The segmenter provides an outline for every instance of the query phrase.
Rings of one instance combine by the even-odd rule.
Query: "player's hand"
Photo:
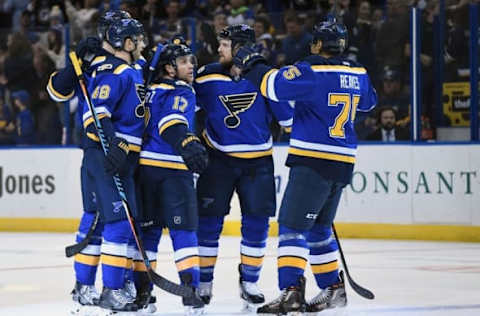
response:
[[[206,149],[200,141],[198,137],[193,134],[187,134],[187,137],[180,141],[176,147],[178,151],[182,157],[189,170],[196,173],[201,173],[207,168],[208,164],[208,154]]]
[[[93,60],[99,52],[101,48],[101,43],[99,39],[95,37],[88,37],[79,42],[77,46],[75,51],[77,55],[82,61],[82,65],[84,68],[88,68]]]
[[[112,175],[118,173],[124,164],[127,158],[129,151],[129,147],[128,143],[124,138],[114,137],[110,142],[108,152],[105,158],[105,162],[104,164],[105,170],[107,174]]]
[[[257,46],[241,46],[236,52],[233,61],[236,66],[241,69],[243,73],[250,71],[256,63],[262,63],[267,64],[266,60],[259,52]]]

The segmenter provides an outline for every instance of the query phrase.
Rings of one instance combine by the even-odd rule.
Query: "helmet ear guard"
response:
[[[134,19],[122,19],[117,21],[116,21],[111,25],[106,34],[107,34],[106,41],[114,48],[118,50],[122,50],[127,39],[131,39],[137,46],[138,38],[139,36],[144,35],[144,31],[143,26],[140,22]]]

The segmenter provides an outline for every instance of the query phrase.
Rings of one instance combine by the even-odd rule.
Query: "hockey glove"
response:
[[[243,46],[238,49],[235,55],[233,61],[236,66],[241,69],[243,73],[250,71],[255,65],[259,63],[266,64],[267,62],[265,58],[258,52],[258,48],[255,46]]]
[[[195,173],[202,173],[206,168],[208,164],[208,154],[205,148],[198,137],[193,134],[188,133],[185,138],[179,141],[175,147],[182,157],[189,170]]]
[[[104,166],[107,174],[112,175],[118,173],[124,164],[127,158],[129,151],[129,147],[128,143],[124,138],[114,137],[110,142],[108,152],[105,158],[105,162]]]
[[[90,66],[90,64],[96,56],[100,52],[101,48],[101,44],[100,40],[94,37],[87,37],[87,38],[79,42],[77,46],[75,51],[77,55],[82,61],[82,68],[87,70]]]

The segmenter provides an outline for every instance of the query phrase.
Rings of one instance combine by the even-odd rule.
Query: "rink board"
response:
[[[480,241],[480,146],[473,144],[443,145],[363,145],[359,146],[352,184],[345,188],[337,217],[339,231],[344,237],[474,241]],[[30,149],[1,149],[0,170],[0,231],[75,231],[81,211],[81,201],[79,177],[82,152],[78,149],[66,148]],[[277,146],[274,150],[277,203],[279,206],[288,178],[288,169],[284,165],[288,148],[284,146]],[[235,198],[224,230],[225,234],[238,235],[240,230],[240,215],[238,199]],[[270,234],[276,234],[279,228],[273,220]]]

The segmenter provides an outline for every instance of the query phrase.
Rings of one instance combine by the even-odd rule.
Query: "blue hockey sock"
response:
[[[128,260],[127,256],[128,252],[128,244],[132,237],[133,238],[130,226],[127,220],[124,220],[106,224],[103,233],[103,240],[101,248],[102,253],[101,256],[103,280],[104,286],[111,289],[119,289],[124,287],[126,270],[128,266]]]
[[[100,249],[102,240],[101,235],[103,228],[103,224],[97,223],[96,229],[91,237],[88,245],[79,253],[74,256],[74,268],[77,281],[84,285],[94,285],[98,266],[100,259],[101,250]],[[81,219],[76,239],[77,243],[82,241],[86,236],[95,218],[95,213],[84,212]]]
[[[308,257],[308,252],[309,252],[306,239],[306,231],[289,228],[279,223],[279,236],[278,259],[277,261],[278,267],[279,285],[280,291],[291,286],[296,286],[300,277],[303,276]]]
[[[310,231],[307,236],[307,242],[310,249],[309,260],[313,274],[314,274],[318,287],[324,289],[338,281],[338,270],[339,266],[338,261],[338,245],[332,231],[331,226],[324,226],[316,224]]]
[[[261,217],[246,214],[242,216],[242,225],[241,230],[242,236],[240,253],[241,255],[241,275],[243,281],[254,282],[258,281],[264,258],[269,226],[269,217]]]
[[[193,287],[197,288],[199,284],[200,278],[198,246],[197,236],[195,231],[177,230],[170,230],[170,235],[172,240],[172,244],[175,252],[174,253],[175,262],[182,284],[186,279]],[[191,274],[185,278],[184,274]]]
[[[223,227],[224,217],[214,216],[209,217],[199,216],[199,224],[197,233],[198,239],[200,262],[200,282],[211,282],[213,279],[214,269],[217,258],[219,245],[218,240]]]

